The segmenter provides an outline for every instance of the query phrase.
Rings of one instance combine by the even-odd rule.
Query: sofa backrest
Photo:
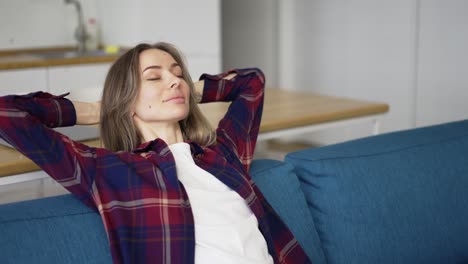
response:
[[[447,124],[386,134],[315,149],[310,149],[288,154],[285,161],[294,165],[328,263],[468,263],[468,121],[462,121]]]
[[[100,216],[71,195],[63,195],[54,197],[15,203],[0,206],[0,263],[4,264],[31,263],[46,264],[57,263],[112,263],[108,242]]]

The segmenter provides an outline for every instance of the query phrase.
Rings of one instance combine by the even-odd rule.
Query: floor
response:
[[[0,186],[0,204],[2,204],[39,198],[53,196],[68,193],[68,191],[51,179],[42,179],[38,180],[30,181],[12,185]],[[257,145],[257,150],[254,156],[255,159],[270,159],[283,160],[286,153],[306,148],[315,147],[309,144],[298,142],[290,142],[268,141]]]

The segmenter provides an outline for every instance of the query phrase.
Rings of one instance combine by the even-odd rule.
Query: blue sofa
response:
[[[256,160],[252,166],[251,173],[256,183],[298,239],[314,263],[468,263],[468,120],[458,122],[385,134],[324,147],[289,153],[284,161]],[[49,198],[16,203],[0,206],[0,263],[112,263],[100,217],[70,195]]]

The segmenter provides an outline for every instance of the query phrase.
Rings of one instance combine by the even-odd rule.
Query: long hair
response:
[[[158,49],[169,53],[180,66],[182,69],[182,78],[186,81],[190,88],[189,113],[184,120],[179,121],[180,126],[184,139],[195,142],[203,146],[208,146],[215,143],[215,138],[214,131],[207,120],[202,113],[197,104],[193,82],[190,76],[183,56],[173,44],[162,42],[154,44],[141,43],[128,51],[115,61],[109,70],[104,85],[101,103],[100,126],[100,131],[102,142],[107,149],[114,151],[130,151],[142,143],[141,141],[142,137],[131,117],[131,109],[136,99],[141,81],[139,70],[140,63],[139,58],[140,53],[149,49]]]

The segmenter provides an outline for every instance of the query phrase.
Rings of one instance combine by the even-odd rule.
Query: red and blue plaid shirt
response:
[[[144,143],[131,152],[112,152],[106,149],[90,147],[72,140],[49,128],[76,125],[76,114],[72,103],[63,96],[55,96],[38,91],[29,95],[0,97],[0,136],[39,166],[59,183],[85,203],[99,212],[107,232],[114,263],[193,263],[195,251],[194,222],[189,199],[183,185],[178,181],[174,158],[166,143],[159,139]],[[292,234],[264,198],[248,173],[258,135],[264,96],[264,75],[259,69],[240,69],[217,75],[202,75],[201,79],[205,81],[202,103],[218,101],[232,102],[226,114],[217,127],[217,144],[205,148],[190,141],[192,155],[197,165],[209,172],[240,195],[258,219],[259,227],[267,242],[269,251],[276,263],[306,263],[307,257]],[[231,81],[222,78],[233,72],[237,74]]]

